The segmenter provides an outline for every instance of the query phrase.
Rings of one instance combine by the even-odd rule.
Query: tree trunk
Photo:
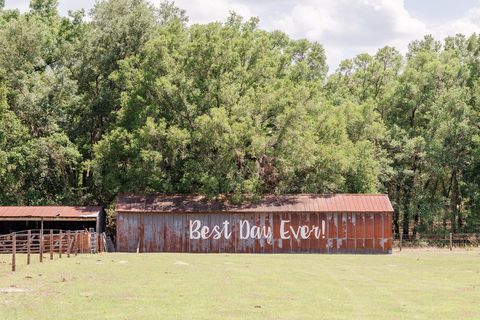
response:
[[[400,216],[400,212],[399,212],[401,207],[399,204],[401,203],[400,198],[401,198],[400,193],[401,195],[401,189],[399,184],[397,184],[396,197],[396,203],[397,205],[394,211],[393,221],[394,233],[395,238],[400,238],[400,222],[399,224]]]
[[[404,208],[403,215],[403,219],[402,223],[403,229],[402,231],[403,235],[403,239],[409,240],[409,229],[410,209],[410,195],[413,183],[412,181],[408,186],[404,193],[403,200],[403,210]]]
[[[403,229],[402,231],[403,235],[403,239],[408,240],[409,238],[409,210],[407,209],[405,209],[403,217],[403,224],[402,222]]]
[[[462,214],[461,210],[458,210],[458,227],[461,232],[462,232],[464,225],[463,217]]]
[[[397,209],[396,211],[395,209],[394,214],[394,233],[396,238],[399,238],[400,236],[400,230],[399,217],[400,215]]]
[[[457,175],[457,171],[455,169],[452,173],[451,195],[451,199],[450,208],[451,214],[452,232],[455,233],[457,232],[457,215],[459,212],[459,191]]]
[[[414,221],[413,236],[412,234],[413,239],[416,239],[417,231],[418,233],[419,219],[418,209],[417,207],[417,211],[414,215]]]

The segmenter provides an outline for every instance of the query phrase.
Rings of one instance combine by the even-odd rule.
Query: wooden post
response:
[[[102,238],[102,242],[103,252],[107,252],[108,251],[107,246],[106,236],[105,232],[103,232],[101,238]]]
[[[400,235],[400,240],[399,247],[400,251],[402,251],[402,247],[403,237],[403,232],[401,232]]]
[[[41,227],[39,237],[39,241],[40,249],[39,247],[40,259],[41,264],[43,261],[43,251],[44,247],[43,242],[44,237],[43,236],[44,231],[43,226],[43,216],[41,219]]]
[[[449,239],[449,248],[451,252],[453,248],[452,249],[453,245],[453,234],[454,233],[450,232]]]
[[[63,235],[61,230],[59,233],[59,258],[62,258],[62,241]]]
[[[76,231],[75,234],[75,256],[79,255],[78,254],[79,243],[78,242],[78,231]]]
[[[97,233],[97,253],[101,253],[102,252],[101,249],[102,251],[101,246],[101,240],[100,233]]]
[[[71,242],[71,236],[70,231],[67,231],[67,258],[71,257],[70,256]]]
[[[31,264],[30,263],[31,246],[31,230],[28,230],[27,233],[27,265]]]
[[[50,233],[50,260],[53,260],[53,231],[51,228]]]
[[[80,253],[83,253],[83,240],[84,232],[82,232],[84,231],[80,232]]]
[[[16,234],[14,233],[12,233],[12,271],[13,273],[16,269]]]

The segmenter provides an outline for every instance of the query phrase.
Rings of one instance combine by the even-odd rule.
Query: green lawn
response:
[[[480,319],[480,251],[476,249],[471,251],[406,251],[389,255],[313,255],[155,254],[112,254],[88,255],[44,261],[41,265],[35,255],[33,265],[25,265],[25,256],[18,256],[18,272],[9,272],[8,256],[0,256],[0,319],[383,319]]]

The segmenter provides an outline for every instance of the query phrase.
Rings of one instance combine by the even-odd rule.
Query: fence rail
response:
[[[459,233],[437,234],[417,234],[415,237],[411,236],[408,239],[404,238],[402,233],[400,233],[395,244],[397,245],[401,251],[403,246],[413,247],[425,245],[430,246],[447,247],[451,250],[455,247],[480,246],[480,233]]]
[[[91,231],[79,230],[71,231],[73,230],[47,229],[41,230],[37,229],[33,229],[2,235],[0,235],[0,254],[12,254],[12,271],[16,270],[16,254],[27,254],[27,264],[31,263],[31,255],[38,254],[40,262],[43,262],[44,254],[49,254],[51,260],[53,260],[54,254],[58,254],[61,259],[63,254],[70,258],[70,254],[106,252],[107,250],[105,233],[100,234]]]

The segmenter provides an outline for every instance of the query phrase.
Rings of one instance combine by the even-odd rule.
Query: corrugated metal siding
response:
[[[311,253],[390,253],[392,248],[391,212],[269,212],[203,213],[173,212],[161,214],[155,213],[145,213],[117,212],[117,250],[124,252],[135,252],[138,248],[139,252],[170,252],[215,253],[229,252],[234,253],[296,253],[300,252]],[[221,226],[225,221],[229,221],[231,236],[228,240],[223,236],[218,239],[211,237],[207,239],[192,239],[190,233],[190,220],[199,220],[202,225],[212,228],[216,225]],[[281,220],[290,220],[289,225],[296,229],[301,226],[321,226],[325,222],[324,236],[317,239],[313,233],[307,239],[295,238],[290,231],[291,239],[282,239],[280,235],[280,226]],[[258,239],[240,239],[240,221],[247,221],[251,226],[264,227],[271,227],[273,238],[269,239],[262,237]]]

